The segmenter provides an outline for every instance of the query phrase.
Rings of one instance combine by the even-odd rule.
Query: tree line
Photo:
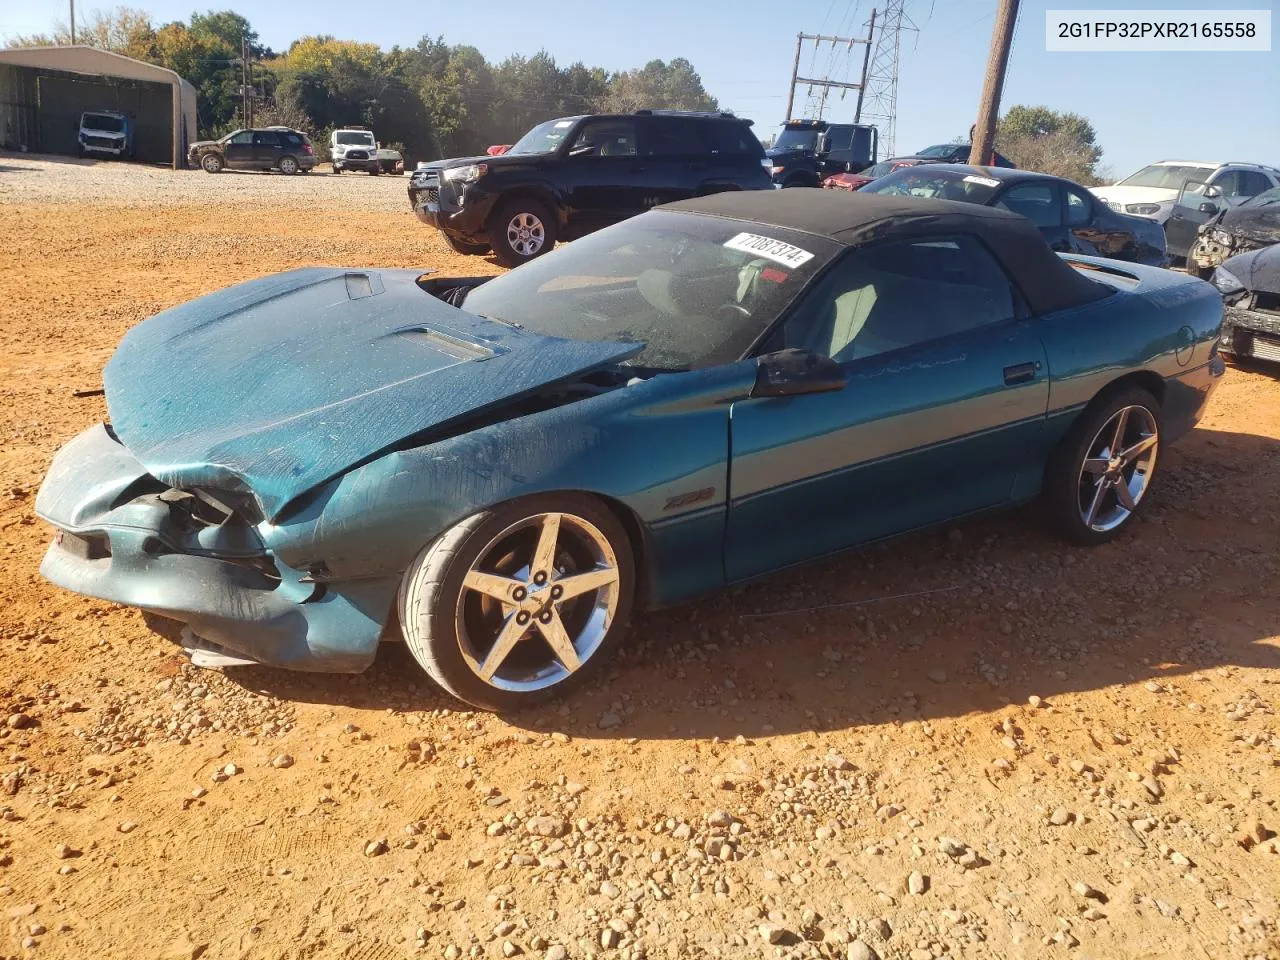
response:
[[[390,48],[322,36],[303,36],[281,52],[263,45],[247,18],[232,11],[213,11],[157,26],[146,12],[124,6],[109,12],[97,12],[77,28],[77,42],[166,67],[188,80],[197,88],[199,137],[216,138],[241,125],[242,42],[248,44],[255,86],[264,97],[254,115],[256,125],[283,124],[307,131],[322,151],[331,130],[350,125],[370,126],[384,144],[395,144],[412,160],[482,153],[491,144],[512,142],[536,123],[552,117],[595,112],[629,112],[639,108],[717,111],[719,102],[706,91],[694,66],[684,58],[651,61],[633,70],[611,71],[577,62],[563,67],[546,51],[491,63],[473,46],[447,44],[443,37],[424,36],[415,46]],[[70,43],[69,29],[59,24],[51,33],[11,38],[8,46],[19,47]]]
[[[384,144],[401,148],[409,161],[480,154],[491,144],[510,143],[541,120],[583,113],[630,112],[639,109],[718,110],[719,106],[688,59],[653,60],[638,68],[613,72],[578,61],[564,68],[546,51],[491,63],[473,46],[448,44],[442,37],[423,36],[415,46],[390,48],[322,36],[302,36],[281,53],[263,45],[247,18],[232,11],[213,11],[157,26],[145,11],[122,7],[94,14],[76,30],[78,42],[172,69],[197,87],[199,136],[213,139],[241,126],[241,42],[248,44],[256,86],[265,96],[254,117],[258,125],[282,124],[307,131],[323,154],[331,130],[348,125],[370,126]],[[1041,107],[1014,106],[999,120],[996,147],[1021,168],[1057,174],[1091,186],[1104,177],[1095,131],[1086,118]],[[12,38],[10,47],[70,43],[69,29],[60,24],[49,34]]]

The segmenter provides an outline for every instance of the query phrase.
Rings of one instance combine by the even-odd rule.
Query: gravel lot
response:
[[[175,171],[167,168],[112,162],[43,157],[36,158],[0,153],[0,203],[66,203],[101,202],[103,196],[126,208],[163,207],[188,204],[230,207],[242,205],[295,207],[305,204],[321,204],[331,210],[355,210],[368,213],[407,213],[408,175],[332,174],[326,164],[312,173],[287,176],[272,172],[229,170],[213,176],[198,170]]]
[[[641,619],[616,669],[592,692],[508,719],[466,711],[432,687],[400,645],[390,645],[365,676],[307,676],[264,670],[196,671],[175,654],[173,627],[130,610],[53,590],[36,572],[50,532],[32,514],[35,491],[56,447],[106,413],[102,398],[71,395],[100,385],[99,371],[123,332],[155,311],[252,276],[319,262],[494,272],[488,260],[456,257],[408,213],[403,178],[196,173],[0,156],[0,200],[7,229],[0,265],[0,755],[0,907],[10,919],[0,957],[543,958],[1040,958],[1280,958],[1280,735],[1275,714],[1280,684],[1280,388],[1271,371],[1231,369],[1201,429],[1162,457],[1160,489],[1131,535],[1096,550],[1068,548],[1043,531],[1030,510],[964,523],[772,578],[755,587]]]

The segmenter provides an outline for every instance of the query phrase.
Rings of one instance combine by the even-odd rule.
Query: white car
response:
[[[1092,192],[1114,211],[1151,219],[1163,224],[1170,219],[1185,184],[1189,181],[1219,187],[1227,204],[1234,205],[1280,184],[1280,170],[1252,163],[1165,160],[1147,166],[1113,185],[1092,188]],[[1205,189],[1201,185],[1188,192],[1199,195]]]

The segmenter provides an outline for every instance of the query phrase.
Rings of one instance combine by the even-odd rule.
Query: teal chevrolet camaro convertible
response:
[[[1030,221],[1001,210],[941,201],[801,190],[729,193],[667,205],[584,238],[496,278],[449,279],[407,270],[309,268],[252,281],[163,312],[131,329],[104,372],[110,423],[93,425],[59,452],[40,491],[36,510],[56,531],[41,571],[56,584],[185,622],[182,643],[197,664],[257,663],[305,670],[358,672],[371,664],[380,639],[400,633],[423,668],[445,689],[479,707],[508,710],[581,684],[619,643],[633,609],[666,605],[816,557],[969,514],[1034,499],[1068,539],[1088,546],[1120,534],[1148,499],[1162,448],[1193,428],[1224,369],[1216,350],[1223,306],[1212,286],[1170,271],[1053,254]]]

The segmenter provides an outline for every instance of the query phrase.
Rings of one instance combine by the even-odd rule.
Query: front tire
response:
[[[449,693],[477,707],[500,712],[515,710],[565,694],[589,679],[620,643],[635,597],[635,561],[629,538],[617,517],[597,499],[579,494],[554,494],[521,499],[478,513],[460,522],[429,544],[404,574],[398,599],[403,636],[412,655],[429,675]]]
[[[213,174],[221,172],[224,164],[220,155],[210,153],[204,156],[201,160],[201,167],[206,173]]]
[[[517,198],[499,204],[490,222],[490,240],[495,257],[500,264],[507,267],[516,267],[551,250],[556,243],[556,222],[545,206],[539,202],[522,198]]]
[[[289,155],[281,158],[279,165],[279,169],[282,174],[293,175],[297,173],[299,168],[297,160]]]
[[[1094,545],[1113,539],[1128,527],[1148,498],[1154,480],[1159,450],[1161,415],[1160,403],[1147,390],[1129,386],[1099,398],[1089,406],[1059,444],[1046,469],[1044,499],[1049,518],[1062,535],[1082,545]]]

